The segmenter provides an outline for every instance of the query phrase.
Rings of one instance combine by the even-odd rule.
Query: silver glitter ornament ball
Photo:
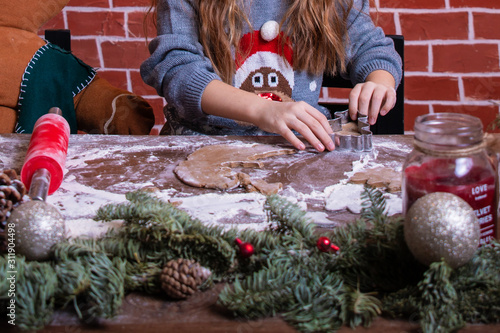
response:
[[[471,206],[464,200],[452,193],[437,192],[426,195],[418,199],[410,208],[405,218],[404,231],[405,240],[410,250],[417,260],[426,265],[440,261],[442,257],[447,264],[454,268],[460,267],[466,263],[473,257],[479,246],[480,233],[478,220]]]
[[[43,201],[30,201],[21,205],[13,211],[7,223],[13,223],[15,231],[15,248],[16,254],[24,255],[27,260],[38,260],[40,261],[49,259],[51,254],[51,247],[65,239],[65,223],[63,217],[57,209]]]

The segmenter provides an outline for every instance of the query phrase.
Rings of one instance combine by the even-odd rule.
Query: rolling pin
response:
[[[28,189],[28,195],[34,200],[39,200],[44,201],[47,195],[54,193],[62,183],[64,172],[64,168],[67,154],[70,129],[69,125],[63,116],[60,108],[52,107],[48,113],[39,118],[35,124],[26,156],[21,172],[21,180]]]
[[[50,258],[52,246],[62,241],[66,238],[65,221],[58,209],[45,202],[47,196],[56,191],[60,186],[62,182],[69,141],[70,127],[59,108],[51,108],[48,113],[40,117],[35,124],[21,172],[21,180],[28,189],[28,195],[32,200],[22,204],[14,210],[9,218],[9,223],[13,223],[16,232],[15,236],[16,254],[24,255],[27,260],[46,260]]]

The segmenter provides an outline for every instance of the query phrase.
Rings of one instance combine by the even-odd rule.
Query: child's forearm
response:
[[[202,96],[201,105],[203,111],[208,114],[218,116],[235,120],[248,122],[255,124],[261,110],[265,108],[265,105],[268,101],[254,94],[237,88],[217,80],[212,80],[207,86]]]

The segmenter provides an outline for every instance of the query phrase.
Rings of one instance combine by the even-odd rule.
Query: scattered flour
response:
[[[268,227],[267,218],[264,206],[266,197],[259,193],[236,193],[214,192],[198,195],[182,193],[174,189],[164,189],[154,193],[163,200],[179,203],[179,207],[207,225],[219,225],[230,228],[262,230]],[[126,202],[125,194],[113,193],[155,186],[151,181],[146,180],[142,183],[132,183],[126,180],[105,190],[98,190],[88,186],[80,184],[73,175],[67,173],[60,188],[52,195],[47,198],[47,202],[59,209],[67,221],[67,228],[69,235],[73,237],[78,236],[93,237],[103,233],[111,227],[118,227],[122,222],[105,223],[93,221],[97,209],[105,204]],[[347,210],[353,213],[359,213],[361,208],[363,185],[355,184],[349,184],[348,180],[352,175],[361,170],[381,166],[376,160],[379,153],[377,149],[389,148],[404,151],[411,151],[408,147],[390,141],[382,142],[368,154],[361,154],[359,160],[353,162],[351,171],[345,173],[345,178],[321,191],[316,190],[309,193],[301,193],[290,187],[285,187],[280,194],[306,211],[309,219],[317,223],[335,225],[335,221],[328,217],[328,212]],[[87,161],[105,160],[111,153],[115,158],[123,153],[119,150],[93,149],[72,151],[71,145],[66,164],[67,171],[76,168],[85,168]],[[398,195],[386,193],[388,215],[402,212],[402,201]],[[327,211],[308,211],[307,206],[312,203],[325,206]],[[132,147],[134,151],[142,151],[151,148],[140,145]],[[153,163],[157,162],[158,158],[152,154],[146,162]],[[19,161],[5,160],[2,155],[3,164],[11,162],[15,165],[20,165]],[[401,165],[395,162],[391,167],[401,170]]]
[[[326,199],[326,203],[325,208],[330,211],[337,211],[346,209],[351,212],[357,214],[361,213],[362,201],[361,195],[364,189],[364,184],[338,184],[331,187],[331,192]],[[401,213],[402,209],[402,200],[397,194],[385,193],[384,196],[386,200],[387,208],[386,214],[391,215]]]

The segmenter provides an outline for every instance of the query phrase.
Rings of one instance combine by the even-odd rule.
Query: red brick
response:
[[[44,31],[50,29],[63,29],[65,28],[64,19],[62,12],[60,12],[54,17],[43,25],[39,30],[39,34],[43,36],[44,35]]]
[[[396,31],[394,19],[394,14],[392,13],[385,13],[378,12],[374,13],[371,13],[372,18],[374,22],[377,26],[381,27],[385,33],[386,34],[396,34]]]
[[[113,2],[113,6],[116,7],[148,7],[151,5],[151,1],[149,0],[114,0]]]
[[[434,9],[445,8],[445,0],[407,0],[403,1],[399,0],[379,0],[379,8],[400,8],[423,9]]]
[[[424,71],[424,72],[429,70],[429,62],[428,51],[429,47],[425,45],[405,45],[405,70],[408,71]]]
[[[430,108],[429,105],[422,105],[410,104],[406,103],[404,107],[405,107],[404,122],[404,130],[407,131],[413,131],[414,129],[414,125],[416,117],[430,112]]]
[[[437,45],[433,46],[433,68],[434,72],[456,72],[460,73],[477,72],[498,72],[499,70],[498,45],[486,44],[467,44],[465,45],[457,44],[451,45]]]
[[[483,130],[488,131],[492,131],[491,126],[496,117],[498,113],[498,107],[493,105],[489,106],[464,104],[462,105],[434,105],[433,108],[436,113],[443,112],[449,112],[465,114],[471,115],[477,117],[482,120],[483,126]]]
[[[347,99],[352,89],[350,88],[328,88],[328,98],[343,99]]]
[[[153,24],[152,20],[149,19],[145,21],[145,12],[133,12],[129,13],[128,17],[128,21],[129,35],[132,37],[145,37],[144,24],[148,24],[146,25],[147,30],[148,38],[154,38],[156,35],[156,29]]]
[[[86,7],[98,7],[109,8],[109,1],[107,0],[70,0],[67,6],[67,7],[71,6]]]
[[[142,96],[149,95],[157,95],[157,94],[156,90],[152,87],[148,85],[143,81],[139,71],[131,71],[130,73],[132,88],[133,92],[137,94]]]
[[[423,40],[442,39],[446,40],[453,39],[468,39],[468,14],[464,12],[459,12],[457,13],[421,14],[409,14],[401,13],[400,16],[401,30],[406,40]]]
[[[67,11],[68,26],[73,36],[86,36],[90,35],[103,36],[101,35],[110,36],[125,36],[124,25],[124,14],[115,12],[81,12]]]
[[[405,76],[405,99],[410,100],[418,100],[423,101],[428,100],[459,101],[458,79],[451,77],[439,77],[417,76]]]
[[[464,93],[466,98],[473,100],[478,100],[499,99],[500,95],[500,76],[494,77],[463,77]]]
[[[473,13],[473,17],[475,37],[479,39],[483,38],[484,39],[500,39],[500,14],[484,13]]]
[[[100,67],[101,65],[98,53],[97,46],[95,39],[84,40],[72,39],[71,44],[73,54],[89,65],[93,67]]]
[[[98,72],[99,76],[100,76],[105,79],[112,85],[118,88],[123,89],[128,91],[127,84],[127,76],[125,71],[121,71],[99,70]]]
[[[101,44],[102,53],[104,58],[104,63],[106,68],[126,68],[139,69],[141,63],[150,56],[145,42],[134,42],[130,41],[116,42],[106,41]]]
[[[473,7],[492,8],[490,9],[496,8],[500,8],[500,2],[497,0],[450,0],[450,7],[454,8],[455,7],[459,7],[461,8],[466,7],[470,7],[475,8]]]

